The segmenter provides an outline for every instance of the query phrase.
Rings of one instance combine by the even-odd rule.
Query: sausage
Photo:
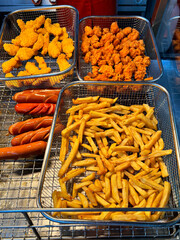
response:
[[[35,142],[22,145],[18,146],[14,146],[10,147],[0,148],[0,160],[13,159],[23,158],[27,157],[36,156],[44,154],[46,147],[47,143],[44,141],[37,141],[39,142]]]
[[[26,132],[16,136],[11,140],[11,145],[14,146],[21,145],[38,141],[47,141],[48,139],[51,127],[50,125],[49,127],[45,128],[41,128],[37,130],[33,131]],[[54,132],[54,134],[61,133],[61,132],[64,128],[64,125],[63,125],[59,123],[58,125],[57,123]]]
[[[44,127],[44,128],[50,126],[51,126],[53,118],[52,116],[45,116],[43,117],[36,118],[32,119],[29,119],[25,121],[18,122],[14,124],[9,127],[9,133],[12,135],[17,135],[26,132],[38,129]]]
[[[53,115],[55,111],[56,104],[48,103],[17,103],[15,107],[15,111],[18,113],[24,114],[37,115]]]
[[[25,90],[21,92],[16,93],[13,97],[12,99],[17,102],[20,103],[56,103],[58,98],[59,93],[61,89],[37,89],[33,90]]]

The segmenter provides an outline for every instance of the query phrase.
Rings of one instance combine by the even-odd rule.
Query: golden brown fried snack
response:
[[[3,46],[4,50],[11,56],[15,56],[18,50],[19,50],[19,46],[17,46],[13,44],[4,43]]]
[[[48,53],[50,57],[55,58],[56,58],[60,55],[61,51],[61,44],[62,43],[58,42],[58,36],[57,36],[49,43],[48,48]]]
[[[62,46],[62,53],[63,51],[66,55],[68,60],[70,57],[71,57],[74,50],[74,46],[73,41],[71,38],[67,38],[63,39],[63,41],[61,42]]]
[[[51,24],[51,19],[49,18],[48,17],[45,21],[44,26],[47,32],[50,32],[48,33],[55,35],[53,36],[58,36],[62,34],[63,30],[62,32],[62,29],[59,24]]]
[[[40,50],[43,46],[44,42],[44,37],[41,33],[40,35],[39,33],[38,38],[34,45],[33,46],[33,50],[36,51]]]
[[[136,80],[143,80],[146,74],[146,69],[150,64],[150,58],[145,55],[145,46],[143,40],[139,40],[139,33],[136,29],[129,27],[122,29],[119,28],[117,22],[113,22],[109,28],[104,28],[102,29],[98,26],[94,26],[93,29],[89,26],[85,26],[84,32],[82,36],[82,42],[81,49],[84,55],[84,61],[87,63],[91,62],[92,68],[92,72],[87,75],[84,79],[87,80],[99,80],[126,81],[130,81],[134,78]]]
[[[2,68],[4,73],[10,73],[16,65],[17,63],[17,61],[15,57],[13,58],[12,58],[9,60],[2,63]]]
[[[17,60],[23,61],[31,59],[35,54],[36,52],[31,48],[23,47],[19,49],[15,57]]]

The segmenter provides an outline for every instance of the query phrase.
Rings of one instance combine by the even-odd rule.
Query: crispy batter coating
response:
[[[71,57],[74,50],[74,46],[73,41],[71,38],[67,38],[63,39],[63,41],[61,42],[62,46],[62,53],[63,51],[66,55],[68,60],[70,57]]]
[[[40,70],[41,69],[43,69],[47,68],[47,65],[43,57],[37,56],[34,57],[34,58],[39,65]]]
[[[59,40],[63,41],[61,40],[68,38],[68,34],[66,30],[66,27],[62,27],[62,34],[59,36]]]
[[[43,46],[44,42],[44,38],[42,34],[40,34],[39,33],[38,38],[34,45],[33,46],[33,50],[36,51],[40,50]]]
[[[15,76],[11,73],[7,73],[5,76],[5,78],[11,78]]]
[[[89,26],[85,26],[84,32],[82,36],[82,40],[81,49],[84,55],[84,61],[87,63],[91,63],[92,68],[92,72],[89,72],[87,76],[84,77],[84,80],[118,81],[130,81],[134,78],[135,81],[144,80],[146,73],[146,69],[150,64],[150,58],[147,56],[145,56],[145,45],[143,39],[139,40],[140,34],[136,29],[129,27],[122,29],[119,28],[117,22],[113,22],[109,28],[104,28],[102,29],[98,26],[94,26],[93,29]]]
[[[31,74],[25,70],[24,71],[20,71],[17,75],[18,77],[22,76],[20,77],[24,76],[27,76]]]
[[[57,59],[57,63],[59,66],[60,71],[64,71],[65,70],[71,66],[68,61],[64,58],[63,59],[60,55]]]
[[[49,33],[47,32],[44,36],[43,46],[42,49],[41,53],[43,56],[47,54],[48,50],[49,42]]]
[[[5,51],[11,56],[15,56],[18,50],[19,50],[19,46],[17,46],[13,44],[11,44],[5,43],[3,46]]]
[[[17,61],[14,57],[10,59],[9,60],[2,63],[2,68],[4,73],[10,73],[16,65],[17,63]]]
[[[36,66],[34,62],[27,62],[25,66],[26,71],[32,75],[43,74],[51,72],[51,68],[46,68],[40,69],[37,67]]]
[[[33,28],[29,28],[25,29],[25,30],[21,32],[20,37],[20,46],[23,47],[29,47],[33,46],[33,44],[37,41],[38,37],[38,35],[34,30]]]
[[[49,43],[48,48],[48,53],[50,57],[55,58],[56,58],[60,55],[61,51],[61,44],[62,43],[58,42],[58,36],[57,36]]]
[[[53,36],[58,36],[62,34],[62,29],[58,23],[58,25],[56,24],[51,24],[51,19],[49,18],[48,17],[45,21],[44,26],[48,33],[49,32],[51,34],[55,35]]]
[[[23,47],[19,49],[15,57],[17,60],[23,61],[31,59],[35,54],[35,51],[31,48]]]

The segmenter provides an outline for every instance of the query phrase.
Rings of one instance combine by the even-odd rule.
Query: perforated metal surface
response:
[[[141,85],[138,91],[131,90],[136,86],[131,84],[127,89],[127,85],[119,84],[115,86],[111,83],[104,84],[90,83],[85,82],[83,83],[76,83],[67,88],[71,94],[67,99],[64,99],[64,108],[61,108],[58,116],[62,122],[66,125],[67,117],[65,114],[66,110],[72,106],[72,100],[73,98],[97,95],[105,97],[115,98],[118,97],[117,103],[129,106],[133,104],[141,104],[145,103],[155,108],[155,115],[158,121],[158,129],[162,130],[162,135],[165,145],[165,149],[172,149],[172,155],[166,156],[165,155],[164,160],[167,166],[169,174],[169,180],[171,184],[172,194],[169,203],[169,208],[179,208],[180,204],[180,196],[179,175],[178,171],[179,159],[178,149],[176,139],[176,134],[174,130],[173,122],[167,93],[164,89],[157,85],[149,84],[151,85]],[[48,148],[45,157],[45,163],[43,166],[42,176],[39,195],[40,206],[43,208],[53,208],[52,197],[52,193],[55,189],[60,190],[58,178],[58,172],[61,166],[59,159],[59,155],[61,143],[60,135],[59,137],[54,137],[52,143],[52,148]],[[177,214],[167,213],[164,218],[164,222],[168,223],[169,222],[177,217]],[[44,214],[55,221],[61,222],[61,220],[54,218],[49,214]],[[67,188],[72,190],[73,181]],[[67,219],[62,221],[71,221]],[[85,223],[93,223],[90,221]],[[78,181],[78,176],[75,181]],[[98,222],[96,222],[97,226]]]
[[[140,35],[140,39],[143,39],[145,44],[145,54],[150,57],[151,61],[150,65],[147,69],[147,77],[153,77],[152,81],[156,81],[160,77],[162,73],[162,69],[161,62],[155,42],[153,32],[152,34],[151,28],[149,22],[145,18],[139,17],[121,17],[117,16],[119,17],[88,17],[81,20],[79,26],[79,32],[78,53],[78,73],[81,81],[82,80],[83,80],[86,75],[90,72],[91,72],[91,65],[89,62],[88,64],[84,62],[83,57],[82,50],[81,52],[82,35],[84,31],[85,26],[89,26],[93,28],[95,26],[99,26],[102,28],[109,28],[112,22],[117,21],[119,28],[131,27],[136,29],[139,31]]]
[[[11,43],[11,40],[20,34],[20,30],[17,24],[17,19],[21,19],[25,22],[31,20],[33,20],[41,15],[45,15],[46,18],[50,18],[52,21],[52,23],[59,23],[61,27],[66,27],[66,31],[68,32],[69,37],[73,39],[75,48],[72,58],[68,60],[71,65],[69,69],[60,72],[56,59],[51,58],[48,54],[44,57],[48,67],[52,69],[51,73],[47,74],[36,75],[35,77],[45,82],[40,86],[45,88],[50,86],[49,79],[54,86],[54,87],[58,87],[62,86],[66,83],[72,82],[73,73],[70,74],[62,79],[62,75],[68,72],[75,67],[76,60],[77,44],[78,38],[77,40],[78,22],[78,14],[76,9],[70,6],[64,6],[51,7],[35,8],[28,10],[20,10],[9,14],[5,19],[2,28],[1,36],[2,40],[0,47],[0,79],[7,82],[7,78],[5,78],[5,75],[2,70],[2,63],[7,60],[11,58],[8,53],[4,51],[3,46],[4,43]],[[25,77],[21,77],[9,78],[9,80],[21,80],[32,79],[32,76],[27,76]],[[23,65],[18,70],[12,70],[12,74],[16,76],[17,72],[25,70],[23,69],[27,61],[23,61]],[[24,89],[31,87],[35,87],[33,86],[24,86]],[[60,83],[56,84],[58,80],[61,80]],[[31,61],[36,61],[34,60],[28,60]]]

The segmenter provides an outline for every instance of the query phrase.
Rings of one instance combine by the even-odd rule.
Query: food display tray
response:
[[[175,50],[173,45],[174,35],[176,29],[179,30],[180,30],[180,17],[178,16],[174,16],[176,17],[173,17],[169,20],[168,25],[168,41],[171,42],[172,42],[170,49],[172,54],[172,58],[173,57],[175,61],[173,62],[174,64],[174,66],[177,76],[180,77],[180,49],[177,51]]]
[[[45,212],[42,214],[50,220],[61,223],[96,225],[116,225],[141,226],[164,226],[171,225],[178,221],[180,216],[179,212],[180,210],[180,197],[179,174],[180,165],[178,140],[176,134],[169,96],[168,92],[162,87],[160,85],[147,83],[145,84],[132,84],[117,83],[115,88],[114,83],[110,82],[105,83],[97,82],[76,82],[65,86],[67,87],[62,89],[58,100],[52,127],[45,154],[41,174],[37,200],[39,208]],[[58,172],[61,167],[61,163],[59,159],[59,155],[61,146],[61,136],[56,136],[52,133],[59,118],[65,126],[67,122],[67,117],[66,110],[72,106],[72,99],[80,97],[97,96],[113,98],[118,97],[117,103],[129,106],[133,104],[141,104],[145,103],[155,108],[155,116],[158,121],[158,129],[162,129],[162,135],[165,145],[165,149],[172,149],[172,154],[167,156],[163,157],[169,173],[168,181],[170,182],[172,191],[168,206],[166,207],[164,219],[153,222],[122,222],[106,220],[100,221],[58,218],[53,217],[51,213],[46,211],[46,209],[52,209],[54,212],[52,197],[53,190],[60,190],[58,178]],[[62,97],[63,91],[68,90],[69,92],[69,97],[63,97],[64,104],[62,108],[59,108],[59,104]],[[77,211],[81,209],[68,208],[64,209],[60,208],[61,211]],[[67,189],[72,189],[73,181],[67,186]],[[107,209],[98,208],[97,211],[102,211]],[[130,210],[121,208],[120,211],[125,211]],[[144,211],[147,209],[143,208],[139,211]],[[89,209],[83,209],[84,212]],[[158,211],[157,207],[154,211]]]
[[[81,20],[80,21],[79,26],[79,30],[78,53],[78,66],[77,70],[78,72],[78,76],[81,81],[83,81],[85,76],[90,72],[91,72],[92,67],[90,63],[85,63],[81,49],[82,37],[82,36],[84,32],[84,27],[89,26],[93,28],[95,26],[99,26],[102,28],[109,28],[111,24],[111,23],[116,21],[118,24],[119,28],[123,28],[128,27],[134,28],[139,31],[140,35],[140,39],[143,39],[145,44],[145,55],[149,56],[151,60],[151,64],[150,65],[147,69],[147,73],[146,77],[148,78],[152,76],[153,80],[149,80],[146,82],[154,82],[158,80],[162,75],[163,74],[163,70],[161,61],[155,40],[150,24],[148,20],[142,17],[138,16],[89,16],[91,17],[86,17]]]
[[[78,39],[78,28],[79,20],[78,11],[74,7],[66,5],[57,6],[36,8],[15,11],[7,15],[4,20],[1,30],[0,39],[1,37],[0,50],[0,81],[8,86],[12,89],[17,89],[16,85],[16,81],[25,81],[24,86],[19,89],[36,88],[61,87],[68,83],[72,82],[73,76],[73,71],[76,63],[76,59]],[[11,40],[20,34],[20,30],[17,24],[17,19],[21,19],[25,22],[30,20],[34,20],[41,15],[45,15],[46,18],[50,18],[52,21],[52,23],[59,23],[61,27],[66,27],[66,30],[70,38],[73,40],[75,49],[74,50],[72,58],[68,60],[71,66],[67,69],[63,71],[60,71],[55,59],[51,58],[48,54],[44,56],[45,61],[48,67],[52,68],[51,73],[45,74],[41,74],[33,76],[32,75],[28,76],[21,77],[5,78],[5,75],[2,70],[2,63],[12,58],[4,51],[3,46],[4,43],[11,43]],[[35,86],[31,84],[26,84],[30,80],[39,80],[40,84]],[[18,70],[19,71],[23,70],[26,62],[24,60],[22,66]],[[12,70],[12,74],[17,74],[17,70]]]
[[[27,160],[27,158],[21,161],[13,160],[8,161],[4,160],[0,162],[0,238],[5,240],[6,239],[22,240],[27,239],[50,239],[57,240],[62,239],[66,240],[73,239],[81,239],[85,240],[92,239],[137,239],[141,238],[146,239],[155,239],[159,240],[166,239],[179,239],[180,235],[180,223],[176,223],[175,225],[164,227],[160,226],[153,227],[149,226],[145,227],[127,226],[114,226],[110,225],[98,226],[96,224],[88,226],[84,225],[61,224],[52,221],[43,216],[40,208],[37,208],[36,202],[36,198],[38,191],[38,184],[43,161],[43,157],[40,157]],[[24,116],[17,114],[14,110],[15,102],[11,100],[15,92],[2,85],[0,85],[0,132],[3,137],[1,138],[0,145],[2,147],[10,146],[11,137],[7,136],[8,128],[11,124],[24,119]],[[56,150],[55,154],[59,155],[59,149]]]

